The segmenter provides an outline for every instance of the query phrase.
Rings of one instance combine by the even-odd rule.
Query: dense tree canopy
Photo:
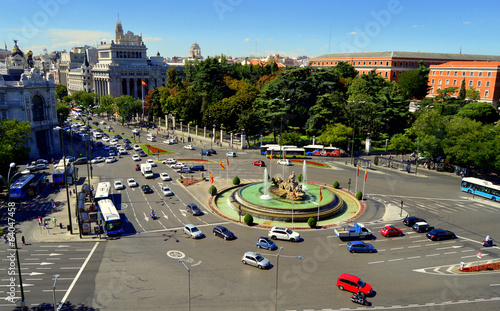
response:
[[[29,159],[30,149],[27,144],[31,131],[31,127],[28,121],[19,122],[19,120],[15,119],[13,120],[6,120],[0,121],[0,174],[3,176],[7,176],[9,165],[13,162],[19,164]]]

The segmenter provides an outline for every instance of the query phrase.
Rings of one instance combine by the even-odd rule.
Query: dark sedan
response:
[[[151,193],[154,191],[147,185],[142,185],[141,188],[144,193]]]
[[[144,157],[148,155],[142,150],[138,150],[140,151],[138,153],[140,157]]]
[[[128,139],[126,138],[122,141],[125,143],[129,144],[132,142]]]
[[[203,215],[202,211],[197,207],[197,205],[191,203],[186,206],[186,210],[194,216],[199,216]]]
[[[438,241],[448,239],[455,239],[456,237],[456,235],[451,231],[440,229],[435,229],[430,231],[426,234],[427,238],[433,241]]]
[[[216,150],[212,149],[208,149],[209,152],[211,152],[211,154],[217,154]]]
[[[417,222],[426,222],[426,220],[416,217],[407,215],[404,219],[403,222],[404,225],[411,227]]]
[[[231,240],[235,238],[234,234],[226,228],[222,226],[217,226],[213,228],[213,232],[214,236],[217,236],[224,239],[225,240]]]

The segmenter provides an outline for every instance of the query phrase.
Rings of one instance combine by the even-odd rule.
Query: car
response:
[[[217,154],[216,150],[212,149],[208,149],[208,151],[209,151],[213,154]]]
[[[199,216],[203,215],[203,212],[198,208],[196,204],[192,203],[191,203],[186,206],[186,211],[190,213],[194,216]]]
[[[76,165],[87,164],[88,160],[86,157],[81,157],[77,159],[73,162],[75,166]]]
[[[134,129],[133,128],[132,133],[137,134],[141,133],[140,132],[140,130],[138,129]]]
[[[109,152],[109,156],[116,156],[116,154],[114,150],[110,150]]]
[[[128,180],[127,178],[127,183],[129,187],[137,187],[138,185],[136,181],[135,182],[134,178],[129,178]]]
[[[146,163],[152,165],[150,166],[155,167],[157,166],[156,162],[152,159],[148,159],[146,162]]]
[[[97,147],[100,147],[104,145],[101,141],[97,141],[96,144]]]
[[[135,165],[135,170],[138,171],[140,171],[140,165],[138,164]]]
[[[191,150],[195,150],[195,147],[191,145],[186,145],[185,144],[184,149]]]
[[[456,235],[451,231],[440,229],[434,229],[426,233],[427,238],[433,241],[438,241],[448,239],[455,239],[456,237]]]
[[[103,137],[102,133],[98,132],[94,132],[93,135],[96,139],[102,138]]]
[[[108,163],[112,163],[117,161],[117,158],[115,156],[111,156],[107,158],[106,158],[105,162]]]
[[[142,149],[138,144],[134,144],[133,147],[134,150],[137,151],[142,150]]]
[[[43,163],[37,163],[39,164],[35,164],[33,168],[30,170],[33,170],[34,171],[47,169],[47,165]]]
[[[381,229],[381,234],[385,237],[400,236],[404,235],[403,234],[402,230],[393,226],[387,225],[385,227]]]
[[[282,160],[278,160],[277,163],[277,164],[281,165],[290,166],[292,165],[291,161],[287,159],[280,159]]]
[[[105,127],[106,129],[111,130],[113,129],[113,127],[109,125]]]
[[[132,142],[128,139],[126,138],[122,140],[124,141],[123,142],[127,144],[130,144]]]
[[[170,139],[170,144],[177,144],[177,140],[173,139]]]
[[[189,168],[193,171],[204,171],[205,169],[203,165],[193,165],[193,166]]]
[[[257,252],[245,252],[241,259],[243,264],[251,265],[257,267],[261,269],[265,269],[269,268],[271,264],[270,261]]]
[[[163,141],[164,144],[168,144],[168,145],[172,144],[171,141],[172,140],[167,140],[169,139]]]
[[[265,166],[265,162],[261,160],[257,160],[259,161],[255,161],[251,163],[255,166],[261,166],[261,167]]]
[[[122,155],[127,155],[128,153],[124,148],[120,148],[118,151],[119,154]]]
[[[110,140],[110,145],[115,146],[118,144],[118,141],[113,139],[114,140]]]
[[[428,232],[434,229],[434,227],[429,225],[428,223],[424,222],[418,222],[413,225],[412,229],[418,233],[427,232]]]
[[[203,233],[194,225],[192,224],[188,224],[184,226],[183,232],[194,239],[201,238],[203,237]]]
[[[183,167],[181,168],[176,170],[176,172],[181,174],[184,173],[192,173],[192,171],[190,167]]]
[[[153,192],[153,190],[148,186],[150,185],[143,185],[142,184],[141,189],[143,192],[148,194]]]
[[[35,162],[34,160],[35,164],[48,164],[49,162],[48,160],[42,159],[37,159]]]
[[[160,173],[160,178],[164,181],[171,181],[171,177],[166,173]]]
[[[163,186],[161,187],[162,193],[166,196],[173,196],[174,194],[171,189],[167,186]]]
[[[92,165],[93,164],[103,162],[105,161],[105,158],[100,156],[97,157],[91,160]]]
[[[104,146],[104,150],[109,151],[110,150],[110,146],[106,145]]]
[[[268,233],[268,237],[269,237],[274,240],[278,239],[283,240],[288,240],[294,242],[299,241],[300,239],[300,234],[289,229],[290,228],[282,227],[272,227],[270,231]]]
[[[277,248],[276,244],[270,239],[267,237],[260,237],[256,245],[259,248],[270,250],[276,250]]]
[[[151,142],[156,142],[156,141],[155,137],[148,137],[147,140]]]
[[[107,123],[104,121],[100,121],[99,124],[104,125]]]
[[[202,155],[210,156],[213,154],[208,150],[203,150],[199,153]]]
[[[172,158],[168,158],[168,159],[162,161],[163,164],[173,164],[177,163],[177,160],[176,160]]]
[[[411,216],[407,215],[403,220],[403,224],[407,226],[411,227],[417,222],[427,222],[424,219],[413,216]]]
[[[119,180],[115,180],[114,183],[114,189],[117,190],[124,189],[125,187],[121,181]]]
[[[103,135],[102,140],[102,141],[107,142],[111,141],[110,140],[109,138]]]
[[[139,155],[135,155],[137,154],[133,155],[132,156],[132,160],[135,161],[141,161],[141,157],[140,159]]]
[[[144,157],[148,155],[142,150],[139,150],[139,152],[138,150],[139,156]]]
[[[179,169],[186,166],[186,164],[184,163],[176,163],[170,166],[170,167],[174,169]]]
[[[223,226],[216,226],[213,228],[213,232],[214,236],[217,236],[224,239],[225,240],[231,240],[235,239],[235,237],[233,233]]]
[[[371,244],[367,244],[362,241],[351,241],[347,243],[347,250],[352,253],[371,253],[376,252],[376,250]]]
[[[115,135],[114,138],[118,140],[122,139],[123,138],[119,135]]]
[[[124,148],[127,150],[132,150],[133,149],[132,146],[128,145],[130,144],[125,144]]]
[[[120,144],[116,144],[115,147],[117,149],[122,149],[122,145]]]
[[[234,152],[227,152],[226,155],[226,157],[236,157],[236,153]]]
[[[363,292],[366,296],[370,296],[373,294],[373,290],[372,286],[363,281],[362,279],[356,276],[344,273],[342,273],[339,277],[337,281],[336,285],[340,290],[344,290],[349,291],[354,293]]]
[[[97,125],[95,126],[99,125],[99,122],[98,121],[95,121],[91,123],[95,125]]]

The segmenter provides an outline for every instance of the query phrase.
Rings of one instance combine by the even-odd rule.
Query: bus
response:
[[[305,150],[305,155],[310,156],[315,155],[313,154],[316,150],[317,151],[319,152],[323,150],[324,146],[322,145],[307,145],[303,147]]]
[[[277,146],[275,147],[269,147],[266,151],[266,157],[270,157],[272,154],[273,158],[304,158],[305,156],[305,149],[303,148],[298,148],[295,146]]]
[[[500,185],[495,185],[489,181],[484,180],[472,177],[467,177],[462,179],[461,184],[461,190],[468,193],[477,195],[485,197],[494,201],[500,201]]]
[[[279,147],[279,145],[277,144],[264,144],[266,145],[261,145],[260,148],[261,155],[266,155],[266,152],[269,147]]]
[[[123,232],[122,226],[122,222],[119,214],[111,199],[103,199],[98,202],[98,210],[100,219],[104,224],[104,229],[105,233],[109,236],[114,235],[121,235]]]
[[[111,184],[110,182],[101,182],[99,183],[98,183],[96,192],[94,198],[95,201],[98,201],[104,199],[109,199],[110,194]]]
[[[77,116],[81,116],[83,112],[82,109],[76,108],[72,108],[71,113],[71,115],[75,117]]]
[[[28,191],[28,195],[31,197],[35,197],[43,187],[44,183],[44,182],[46,179],[46,174],[44,173],[40,173],[42,174],[35,174],[35,176],[30,184]]]
[[[28,194],[30,186],[35,176],[34,174],[26,174],[28,175],[23,175],[12,184],[10,188],[10,198],[13,199],[24,199]]]
[[[53,184],[56,185],[63,185],[64,183],[64,177],[65,173],[64,166],[58,164],[55,169],[52,175]],[[73,180],[77,178],[77,173],[78,169],[76,169],[70,164],[72,163],[68,163],[66,166],[66,173],[68,186],[73,184]]]

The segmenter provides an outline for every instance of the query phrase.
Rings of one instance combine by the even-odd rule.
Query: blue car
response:
[[[352,241],[347,243],[347,248],[349,252],[354,253],[371,253],[376,252],[376,250],[371,244],[367,244],[361,241]]]
[[[203,150],[205,151],[201,151],[200,154],[202,155],[211,156],[212,154],[213,153],[209,150]]]
[[[257,247],[260,248],[264,249],[273,250],[277,249],[277,247],[276,245],[270,238],[266,237],[260,237],[257,243]]]
[[[126,138],[122,141],[125,141],[123,142],[129,144],[132,142],[128,139]]]

